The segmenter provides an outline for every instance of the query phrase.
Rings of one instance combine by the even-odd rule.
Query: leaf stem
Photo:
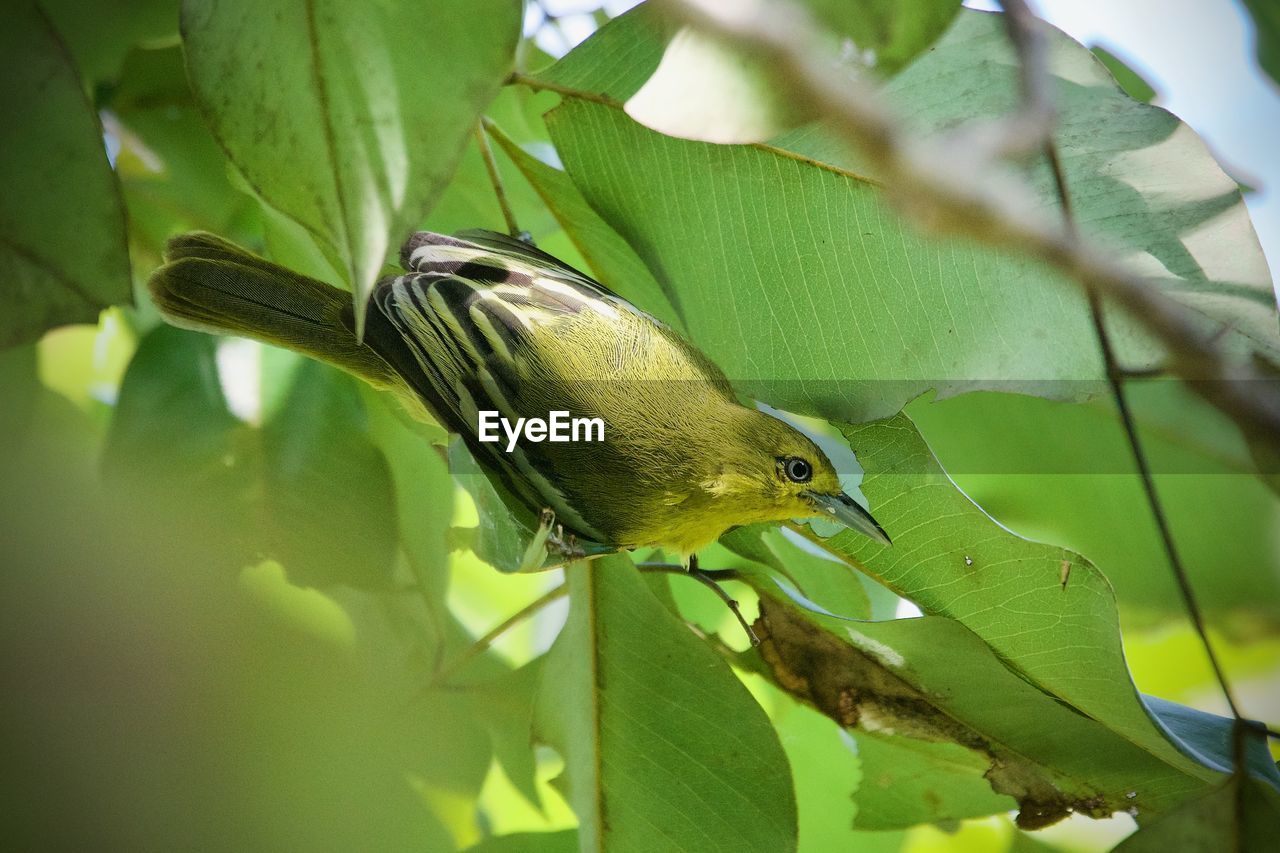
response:
[[[475,129],[475,136],[479,150],[509,233],[512,237],[520,237],[522,232],[518,225],[508,197],[491,147],[489,143],[487,130],[489,120],[484,117]]]
[[[643,572],[660,572],[689,577],[705,586],[716,594],[733,614],[746,634],[752,646],[760,646],[760,640],[742,613],[738,603],[718,584],[717,579],[728,580],[739,580],[741,575],[734,569],[700,569],[694,560],[688,568],[678,564],[656,563],[637,563],[637,568]]]
[[[445,684],[449,679],[463,669],[472,660],[490,648],[494,641],[510,629],[534,615],[551,603],[567,594],[567,584],[562,583],[528,604],[496,626],[469,646],[454,659],[437,670],[432,680],[432,686]]]

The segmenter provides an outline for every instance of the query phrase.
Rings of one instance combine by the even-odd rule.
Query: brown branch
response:
[[[1018,57],[1021,108],[1004,121],[1002,148],[1004,153],[1011,156],[1037,154],[1051,141],[1057,115],[1048,68],[1048,47],[1044,35],[1043,26],[1024,0],[1002,0],[1003,20],[1007,33]]]
[[[861,150],[878,169],[890,198],[919,225],[937,232],[955,234],[1041,259],[1084,287],[1121,306],[1169,349],[1169,370],[1186,380],[1193,391],[1233,419],[1251,437],[1280,449],[1280,397],[1275,380],[1249,361],[1232,362],[1186,308],[1161,291],[1158,285],[1056,223],[1045,220],[1027,186],[994,167],[1008,147],[997,138],[987,145],[956,145],[954,138],[923,140],[911,136],[877,90],[866,81],[832,73],[821,47],[820,33],[796,4],[766,0],[743,4],[718,3],[713,0],[660,0],[671,16],[757,55],[779,79],[800,108],[825,118],[830,127]]]

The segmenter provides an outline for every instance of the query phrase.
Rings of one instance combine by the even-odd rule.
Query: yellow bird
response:
[[[149,290],[166,319],[181,327],[252,338],[326,361],[400,397],[407,406],[459,434],[482,467],[536,515],[550,510],[569,534],[612,550],[659,546],[676,551],[684,561],[734,526],[817,516],[831,517],[887,546],[891,540],[870,513],[844,492],[831,461],[808,437],[783,421],[739,403],[721,369],[675,331],[560,260],[516,238],[477,229],[451,236],[419,231],[401,249],[406,274],[382,280],[373,288],[363,341],[356,337],[351,294],[264,260],[210,234],[196,233],[171,240],[166,263],[150,277]],[[523,440],[482,441],[482,412],[518,425],[559,412],[603,423],[601,440],[552,441],[526,430]]]

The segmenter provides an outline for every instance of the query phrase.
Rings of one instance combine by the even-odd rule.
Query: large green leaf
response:
[[[569,619],[547,658],[537,712],[540,733],[565,757],[567,798],[580,820],[580,847],[584,850],[664,850],[719,849],[778,851],[796,847],[796,811],[786,758],[766,715],[721,658],[697,640],[653,595],[626,558],[614,557],[567,569],[571,600]]]
[[[921,401],[908,410],[944,467],[966,493],[1002,523],[1030,538],[1060,543],[1089,556],[1113,585],[1128,626],[1168,616],[1183,619],[1185,611],[1139,480],[1134,475],[1132,454],[1109,398],[1086,405],[1066,404],[1014,395],[980,393],[932,403]],[[1280,499],[1249,471],[1248,453],[1233,424],[1190,393],[1181,383],[1162,380],[1129,385],[1130,404],[1139,419],[1144,448],[1155,474],[1157,487],[1200,604],[1218,625],[1239,636],[1249,630],[1273,630],[1280,622]]]
[[[827,134],[809,127],[767,145],[717,146],[660,136],[629,119],[619,105],[651,72],[666,35],[639,11],[615,21],[540,78],[565,96],[565,103],[548,117],[551,133],[570,176],[585,199],[644,259],[688,321],[688,332],[745,391],[792,409],[860,419],[890,413],[928,387],[947,394],[984,387],[1072,400],[1099,388],[1071,381],[1101,378],[1101,363],[1086,306],[1077,289],[1037,263],[962,243],[921,238],[888,208],[863,166]],[[1051,35],[1053,67],[1062,114],[1059,142],[1080,225],[1165,282],[1167,290],[1213,325],[1231,325],[1223,340],[1233,346],[1278,350],[1274,300],[1266,267],[1238,191],[1193,133],[1166,112],[1128,99],[1090,52],[1055,31]],[[1014,62],[997,16],[966,12],[936,47],[888,84],[888,94],[924,131],[948,129],[970,118],[1002,114],[1017,104]],[[1136,366],[1158,358],[1158,348],[1127,325],[1116,324],[1124,355]],[[1028,174],[1048,216],[1055,216],[1056,198],[1046,169],[1038,167]]]
[[[511,0],[434,0],[420,3],[397,0],[354,6],[328,0],[307,0],[303,3],[189,0],[183,6],[182,28],[192,86],[216,137],[259,195],[309,229],[333,253],[344,276],[357,295],[367,295],[387,256],[405,233],[422,219],[452,174],[469,133],[511,66],[519,28],[519,4]]]
[[[36,340],[48,329],[61,324],[94,321],[102,307],[129,300],[131,289],[123,207],[103,142],[103,130],[82,89],[76,69],[42,12],[31,2],[21,2],[6,12],[6,22],[0,37],[0,113],[10,118],[0,125],[0,187],[0,286],[5,308],[0,313],[0,347]]]
[[[1206,775],[1205,767],[1230,767],[1230,753],[1190,743],[1139,699],[1125,665],[1114,598],[1109,583],[1089,561],[1067,549],[1025,540],[1000,527],[954,486],[905,415],[843,430],[867,472],[862,488],[895,545],[887,549],[847,531],[827,540],[823,544],[919,605],[925,613],[954,618],[981,638],[1005,665],[1040,690],[1105,725],[1109,730],[1184,773]]]
[[[718,362],[742,392],[786,409],[857,420],[893,412],[924,389],[940,388],[949,393],[987,385],[1049,395],[1076,392],[1060,380],[1098,374],[1100,360],[1092,344],[1083,298],[1048,281],[1039,267],[968,245],[927,240],[909,231],[887,207],[877,187],[856,177],[760,147],[718,146],[659,136],[612,108],[570,98],[549,117],[551,131],[572,178],[590,203],[666,282],[693,340]],[[1076,341],[1075,347],[1045,348],[1043,340]],[[626,150],[626,169],[616,167]]]

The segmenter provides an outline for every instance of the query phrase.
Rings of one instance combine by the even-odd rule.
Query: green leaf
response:
[[[505,233],[507,227],[495,190],[476,141],[472,139],[467,145],[457,170],[439,201],[424,223],[424,227],[442,233],[451,233],[464,229],[481,227]],[[510,127],[523,144],[550,146],[540,115],[555,102],[552,96],[517,87],[504,87],[484,111],[486,119]],[[521,229],[527,231],[540,241],[548,238],[560,228],[536,193],[509,164],[499,158],[498,167],[508,202]]]
[[[1124,663],[1113,596],[1108,582],[1089,561],[1064,548],[1027,541],[1002,529],[955,487],[905,414],[882,421],[842,429],[867,473],[861,488],[895,545],[888,549],[848,531],[825,541],[824,546],[855,561],[876,579],[915,602],[926,613],[954,618],[987,642],[1001,659],[1035,686],[1107,725],[1119,734],[1179,767],[1188,764],[1152,723],[1137,696]]]
[[[0,187],[0,278],[5,308],[0,314],[0,348],[35,340],[50,328],[67,323],[94,322],[101,308],[130,300],[131,286],[123,207],[103,142],[103,131],[66,50],[37,6],[23,1],[8,11],[0,42],[0,74],[6,82],[0,89],[0,114],[21,119],[5,121],[0,128]]]
[[[743,392],[789,410],[857,420],[890,414],[929,387],[946,395],[983,388],[1074,400],[1100,388],[1076,382],[1103,377],[1095,337],[1080,290],[1036,262],[957,242],[922,238],[887,207],[876,184],[840,144],[816,128],[795,131],[769,145],[719,146],[663,137],[630,120],[610,98],[624,97],[663,45],[639,24],[586,42],[541,78],[566,96],[547,121],[567,171],[589,205],[630,244],[664,283],[693,340],[720,364]],[[1274,296],[1266,266],[1238,191],[1193,133],[1169,114],[1126,97],[1087,50],[1054,30],[1049,42],[1062,118],[1058,139],[1080,227],[1152,274],[1209,327],[1229,326],[1222,339],[1229,348],[1279,351]],[[1015,65],[997,16],[963,12],[939,44],[887,85],[891,98],[925,132],[947,129],[972,118],[1005,114],[1016,105]],[[1113,328],[1127,365],[1137,367],[1158,361],[1160,349],[1126,321]],[[1058,203],[1048,170],[1041,164],[1027,174],[1051,216]],[[630,50],[612,47],[629,34],[640,41]]]
[[[503,675],[499,679],[467,684],[459,697],[488,731],[495,755],[511,783],[530,804],[539,809],[543,808],[536,781],[537,771],[532,739],[535,702],[542,679],[543,658],[538,658],[526,665]]]
[[[854,831],[855,816],[861,809],[860,803],[855,802],[855,789],[867,782],[862,773],[862,762],[853,738],[828,718],[807,706],[789,701],[773,705],[771,717],[794,771],[799,825],[799,851],[855,850],[859,853],[898,853],[905,839],[903,833],[888,831]],[[773,691],[764,686],[764,691],[772,696]]]
[[[1085,235],[1114,250],[1135,268],[1160,282],[1165,291],[1200,316],[1208,329],[1228,328],[1220,342],[1230,350],[1280,351],[1275,295],[1267,265],[1235,180],[1226,174],[1198,135],[1168,111],[1130,99],[1092,53],[1059,30],[1045,25],[1049,64],[1059,116],[1055,139],[1072,198],[1075,221]],[[886,85],[887,94],[918,132],[943,132],[973,120],[994,118],[1014,112],[1019,102],[1016,59],[998,14],[963,9],[950,30],[928,54]],[[861,162],[819,135],[796,134],[778,143],[857,171]],[[1058,211],[1056,183],[1045,162],[1031,164],[1027,176],[1050,214]],[[1150,343],[1136,337],[1130,323],[1114,323],[1114,330],[1130,367],[1150,357]],[[1073,342],[1054,335],[1055,348]]]
[[[1064,404],[1015,395],[978,393],[943,401],[914,403],[908,410],[945,470],[970,497],[1002,523],[1025,537],[1062,544],[1085,555],[1106,574],[1122,607],[1126,626],[1170,617],[1185,619],[1184,608],[1135,469],[1131,451],[1109,398],[1086,405]],[[1280,626],[1280,577],[1257,568],[1277,563],[1275,533],[1280,499],[1250,472],[1250,458],[1235,426],[1178,382],[1160,380],[1128,384],[1128,394],[1159,494],[1200,604],[1216,624],[1236,635]]]
[[[960,9],[960,0],[846,0],[807,0],[818,18],[839,34],[849,36],[859,49],[872,53],[870,64],[883,73],[892,74],[904,67],[939,38],[946,30]]]
[[[127,205],[131,244],[140,269],[160,265],[166,239],[181,231],[207,230],[251,245],[259,240],[256,230],[258,204],[230,180],[227,160],[201,119],[187,83],[180,45],[160,49],[131,51],[125,59],[118,86],[113,89],[105,104],[119,124],[116,135],[120,144],[115,163]]]
[[[610,557],[567,569],[571,605],[568,621],[548,655],[536,714],[540,732],[565,758],[566,797],[579,818],[582,850],[685,850],[727,845],[740,850],[784,850],[796,847],[795,803],[786,758],[766,715],[720,657],[699,641],[650,592],[627,558]]]
[[[445,438],[444,431],[433,425],[420,424],[409,420],[397,402],[368,388],[361,388],[369,423],[369,436],[385,459],[393,482],[395,497],[395,511],[401,546],[420,587],[431,592],[428,598],[442,607],[448,579],[449,530],[454,508],[454,486],[440,442]]]
[[[1171,849],[1182,853],[1216,853],[1225,849],[1241,851],[1265,851],[1273,849],[1280,826],[1280,794],[1250,777],[1233,776],[1219,786],[1187,803],[1177,811],[1164,815],[1142,828],[1115,848],[1115,853],[1165,853]]]
[[[551,132],[571,176],[590,204],[635,248],[651,269],[662,271],[692,340],[719,364],[742,393],[788,410],[858,420],[895,411],[923,390],[940,387],[952,393],[988,383],[1043,394],[1072,393],[1058,380],[1099,374],[1099,364],[1082,297],[1045,277],[1036,266],[966,245],[928,241],[906,230],[870,182],[759,146],[718,146],[659,136],[612,108],[571,98],[549,116]],[[1051,338],[1079,343],[1047,350],[1039,341]],[[628,169],[613,168],[625,150]],[[1011,292],[1008,281],[1024,283]]]
[[[870,830],[897,829],[924,823],[938,823],[1005,812],[1017,805],[1009,795],[995,792],[984,776],[993,769],[990,758],[956,743],[944,741],[915,740],[908,737],[859,732],[853,735],[864,776],[854,796],[858,808],[854,826]]]
[[[481,469],[460,439],[450,441],[448,456],[450,470],[456,480],[470,495],[478,512],[479,524],[468,546],[480,559],[502,572],[516,572],[522,568],[526,550],[538,526],[537,520],[516,500],[500,493],[486,473]]]
[[[757,58],[695,28],[684,27],[671,38],[655,71],[626,102],[626,113],[647,127],[668,135],[717,143],[760,142],[812,118],[812,112],[799,106],[793,95],[777,84],[768,66]],[[842,73],[833,64],[832,73]]]
[[[1156,93],[1154,89],[1139,73],[1135,71],[1122,60],[1105,48],[1099,45],[1095,45],[1090,49],[1093,53],[1111,73],[1122,90],[1132,98],[1143,103],[1150,103],[1155,97]]]
[[[624,104],[627,114],[648,127],[673,136],[719,143],[759,142],[811,118],[798,108],[794,96],[772,76],[767,64],[691,27],[677,27],[652,4],[643,4],[602,26],[578,49],[536,77],[559,87],[581,89]],[[810,0],[807,4],[832,31],[832,43],[851,38],[863,52],[861,60],[888,75],[896,72],[943,34],[960,7],[959,0],[853,0]],[[832,50],[831,73],[850,74],[863,64],[846,60]],[[623,59],[602,75],[598,57]]]
[[[1275,81],[1280,83],[1280,7],[1269,0],[1243,0],[1244,5],[1252,18],[1256,33],[1257,56],[1260,67]]]
[[[322,0],[301,3],[189,0],[183,6],[182,30],[192,86],[213,132],[259,196],[306,227],[331,251],[356,295],[359,311],[386,258],[405,233],[423,218],[443,189],[480,114],[511,67],[519,29],[519,4],[511,0],[435,0],[428,2],[394,0],[358,7]]]
[[[154,502],[158,518],[171,514],[184,517],[205,515],[209,528],[235,530],[237,538],[249,535],[248,497],[257,471],[257,457],[245,440],[247,430],[228,410],[218,376],[216,360],[216,338],[167,326],[159,326],[142,339],[124,377],[103,452],[104,476],[128,491],[143,489]],[[236,568],[250,561],[238,552],[230,561]]]
[[[859,574],[836,562],[834,557],[817,553],[815,549],[802,547],[771,525],[754,525],[731,530],[718,541],[735,554],[775,571],[781,577],[777,582],[780,589],[803,607],[817,606],[827,613],[851,619],[868,619],[872,617],[872,604]]]
[[[0,351],[0,388],[4,389],[5,406],[0,407],[0,439],[11,446],[18,446],[25,438],[38,404],[39,399],[45,392],[39,380],[37,351],[34,345]]]
[[[180,0],[95,0],[91,10],[84,0],[41,0],[40,4],[58,31],[88,84],[107,83],[115,80],[129,50],[138,45],[177,41]]]
[[[262,428],[264,512],[270,549],[288,568],[296,583],[315,586],[339,582],[364,587],[389,584],[393,570],[398,539],[397,510],[388,461],[369,438],[367,418],[356,379],[326,365],[308,360],[302,363],[282,406]],[[443,543],[443,524],[437,521],[439,541]]]

